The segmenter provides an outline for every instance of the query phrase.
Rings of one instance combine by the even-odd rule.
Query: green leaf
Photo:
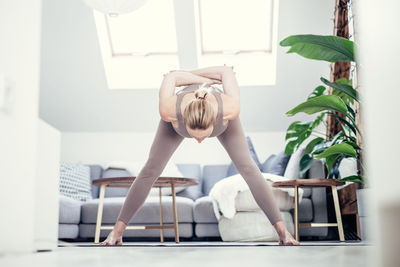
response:
[[[289,126],[286,133],[285,140],[290,140],[287,144],[285,149],[285,153],[286,155],[290,155],[310,136],[312,132],[311,126],[313,122],[304,122],[296,121],[289,125]]]
[[[322,95],[320,96],[311,98],[304,102],[298,105],[294,108],[285,113],[289,116],[292,116],[300,112],[303,112],[309,114],[313,114],[324,110],[328,110],[335,111],[345,114],[347,114],[347,109],[346,105],[340,97],[333,95]]]
[[[291,123],[288,128],[287,131],[285,138],[285,140],[288,140],[290,138],[298,136],[298,134],[308,129],[311,122],[306,122],[296,121],[292,123]]]
[[[345,142],[348,143],[348,144],[353,146],[354,149],[361,149],[357,144],[356,142],[348,141]]]
[[[325,113],[322,113],[318,116],[317,116],[313,123],[311,125],[311,130],[314,130],[323,120],[325,116]]]
[[[315,146],[323,141],[324,141],[324,139],[320,137],[318,137],[314,139],[308,143],[305,149],[305,154],[310,154],[313,150]]]
[[[299,165],[300,175],[303,176],[306,171],[311,167],[313,160],[313,158],[308,154],[304,154],[300,161]]]
[[[352,176],[348,176],[343,178],[337,179],[338,181],[347,182],[345,181],[358,183],[360,184],[364,184],[363,177],[364,176],[354,175],[350,175]]]
[[[319,159],[328,157],[329,156],[337,154],[342,155],[346,155],[350,156],[355,157],[357,153],[353,147],[345,142],[343,142],[339,144],[336,144],[328,148],[324,151],[316,156],[316,158],[320,158]]]
[[[329,112],[328,114],[334,117],[348,126],[356,136],[356,131],[357,131],[355,127],[357,126],[352,124],[354,123],[350,122],[349,122],[343,118],[338,115],[334,113]]]
[[[355,119],[356,114],[355,113],[355,112],[351,106],[350,105],[346,105],[347,109],[349,112],[348,117],[354,119]]]
[[[358,93],[352,86],[339,82],[338,81],[334,82],[333,83],[322,77],[321,76],[320,80],[327,85],[340,91],[351,97],[353,99],[359,102]]]
[[[345,38],[336,36],[329,35],[325,36],[321,35],[303,34],[305,35],[293,35],[286,38],[280,42],[280,46],[291,46],[287,53],[296,53],[306,58],[318,60],[322,60],[330,62],[345,61],[355,61],[354,53],[354,49],[355,45],[354,42]]]
[[[334,155],[329,155],[331,156],[326,157],[326,163],[328,175],[330,173],[334,164],[338,157],[340,157],[340,155],[338,154],[332,154]]]
[[[307,99],[308,99],[322,95],[323,95],[323,94],[326,89],[327,88],[321,85],[319,86],[312,91],[314,92],[310,93],[310,94]]]
[[[289,155],[293,154],[294,150],[295,147],[297,143],[296,140],[291,140],[293,141],[288,142],[285,148],[285,155]]]

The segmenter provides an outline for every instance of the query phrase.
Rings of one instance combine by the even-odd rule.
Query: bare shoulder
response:
[[[177,121],[176,112],[176,107],[177,95],[176,95],[169,97],[160,101],[159,110],[160,108],[160,113],[162,120],[166,121],[167,122],[173,122]]]
[[[223,102],[223,119],[226,120],[233,120],[239,116],[240,110],[240,104],[236,99],[231,96],[224,93],[221,93],[221,98]]]

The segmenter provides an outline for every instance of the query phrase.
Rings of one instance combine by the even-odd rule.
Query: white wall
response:
[[[36,195],[35,202],[35,219],[34,236],[35,250],[41,250],[56,249],[58,242],[59,210],[59,186],[60,152],[61,132],[40,119],[38,119],[38,131],[37,154],[36,158],[37,162],[37,172],[35,184]]]
[[[368,186],[373,190],[368,211],[372,221],[368,231],[373,236],[375,247],[372,261],[370,266],[380,266],[384,267],[399,266],[400,262],[399,246],[400,234],[399,228],[400,224],[400,196],[399,159],[400,143],[399,134],[400,130],[399,121],[399,103],[400,95],[398,79],[398,73],[400,58],[398,51],[398,44],[400,40],[400,32],[397,28],[400,23],[400,17],[398,13],[400,9],[400,1],[391,1],[377,2],[372,0],[368,0],[358,4],[360,33],[361,82],[361,90],[364,107],[363,115],[365,135],[366,159]]]
[[[142,133],[120,132],[97,133],[79,132],[63,132],[61,140],[62,151],[61,152],[61,161],[80,162],[84,164],[98,164],[105,166],[108,162],[117,160],[126,161],[139,161],[146,160],[155,134],[154,132]],[[200,145],[194,138],[185,138],[171,158],[169,162],[178,163],[220,164],[230,163],[231,161],[225,150],[219,142],[217,138],[211,138],[205,139]],[[278,153],[284,149],[284,140],[285,132],[245,132],[245,135],[250,136],[259,159],[262,163],[271,153]]]
[[[111,90],[107,88],[96,31],[91,9],[85,5],[83,1],[43,0],[42,66],[40,100],[40,117],[62,131],[75,132],[123,132],[127,131],[142,132],[155,132],[159,120],[158,105],[158,89],[148,90]],[[286,116],[285,112],[306,99],[307,95],[320,83],[320,76],[329,77],[329,65],[325,62],[308,60],[294,54],[286,54],[287,48],[278,47],[277,62],[277,82],[275,86],[241,87],[241,113],[244,129],[252,132],[285,131],[290,122],[311,117],[307,115]],[[278,42],[289,35],[309,33],[320,34],[333,34],[333,13],[334,1],[308,0],[279,0]],[[187,50],[184,54],[191,54]]]
[[[1,172],[0,201],[1,218],[0,223],[0,255],[9,252],[26,252],[33,251],[34,231],[36,156],[39,78],[41,4],[41,0],[17,0],[13,1],[0,1],[0,73],[3,73],[8,81],[14,100],[7,111],[0,110],[0,168]]]

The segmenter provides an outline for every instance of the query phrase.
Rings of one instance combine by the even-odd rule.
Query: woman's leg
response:
[[[217,137],[227,152],[236,168],[248,185],[259,207],[261,208],[268,218],[272,225],[282,220],[279,209],[270,186],[266,181],[258,167],[251,157],[247,142],[242,127],[239,117],[230,121],[226,130]]]
[[[161,174],[172,155],[184,138],[176,132],[170,122],[166,122],[160,119],[159,125],[153,141],[147,161],[133,182],[127,194],[125,201],[117,219],[116,226],[120,227],[122,221],[124,224],[123,230],[145,201],[154,183]],[[113,238],[109,237],[101,244],[112,243]],[[121,231],[117,231],[120,235],[122,235]],[[118,241],[114,239],[115,244]]]
[[[296,245],[300,244],[291,235],[287,230],[285,225],[281,217],[279,209],[273,194],[271,186],[266,181],[258,167],[251,157],[248,146],[239,117],[230,121],[226,130],[217,137],[220,142],[223,146],[232,160],[236,168],[245,180],[248,185],[251,192],[258,205],[263,211],[278,233],[280,239],[279,244],[290,245]]]

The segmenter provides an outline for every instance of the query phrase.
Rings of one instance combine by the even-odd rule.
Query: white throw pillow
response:
[[[290,158],[284,173],[284,177],[286,177],[293,180],[302,178],[300,176],[300,169],[299,165],[300,161],[303,156],[305,151],[305,147],[301,147],[293,153]]]

